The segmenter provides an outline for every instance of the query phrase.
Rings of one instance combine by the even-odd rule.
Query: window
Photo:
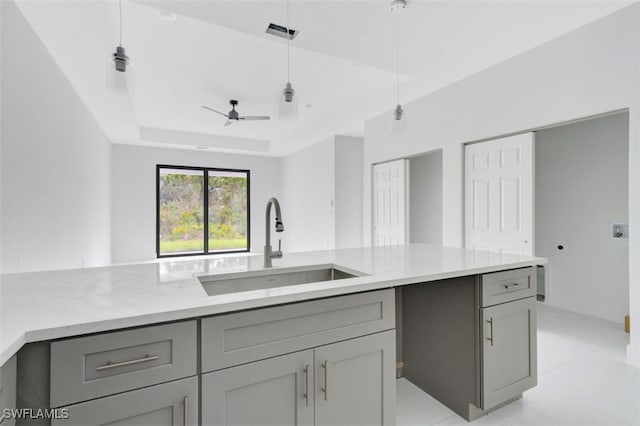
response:
[[[246,170],[238,170],[157,165],[157,231],[156,252],[159,257],[250,251],[249,203],[249,190],[250,172]]]

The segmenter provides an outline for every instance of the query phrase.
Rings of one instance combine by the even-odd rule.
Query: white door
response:
[[[534,133],[523,134],[465,146],[465,247],[469,248],[525,255],[533,255],[533,153]]]
[[[408,211],[407,205],[408,195],[408,160],[402,159],[384,163],[373,165],[373,246],[400,245],[407,243],[408,227],[407,215]]]

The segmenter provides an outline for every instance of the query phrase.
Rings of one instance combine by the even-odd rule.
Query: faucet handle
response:
[[[278,251],[282,252],[281,251],[281,239],[279,239],[278,246]]]

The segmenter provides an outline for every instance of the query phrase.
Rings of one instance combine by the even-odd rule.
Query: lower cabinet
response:
[[[243,425],[247,426],[260,425],[313,425],[313,370],[314,358],[312,349],[259,361],[202,375],[202,425]]]
[[[320,347],[315,349],[315,425],[395,425],[395,331],[389,331]]]
[[[524,391],[533,387],[537,384],[536,341],[536,307],[535,296],[524,299],[501,304],[481,309],[482,329],[482,408],[486,410],[519,395]]]
[[[387,331],[246,364],[202,375],[202,425],[363,425],[391,425],[395,423],[395,330]]]
[[[198,377],[192,377],[184,379],[101,398],[60,408],[59,412],[68,409],[68,418],[64,419],[60,418],[51,420],[52,426],[63,425],[94,426],[102,425],[117,426],[186,426],[198,424]]]
[[[15,420],[12,418],[5,418],[4,413],[4,409],[12,409],[16,408],[16,393],[17,371],[17,358],[14,354],[4,365],[0,366],[0,425],[5,426],[11,426],[15,425]]]
[[[403,376],[462,417],[471,421],[504,404],[521,397],[523,392],[537,384],[537,370],[535,276],[535,268],[521,268],[474,276],[459,277],[407,286],[402,289],[401,333]]]

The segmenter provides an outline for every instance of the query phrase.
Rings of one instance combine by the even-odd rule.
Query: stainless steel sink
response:
[[[203,276],[199,276],[198,279],[209,296],[240,292],[319,282],[351,278],[367,275],[366,274],[331,264],[285,268],[269,269],[247,272],[232,273]]]

